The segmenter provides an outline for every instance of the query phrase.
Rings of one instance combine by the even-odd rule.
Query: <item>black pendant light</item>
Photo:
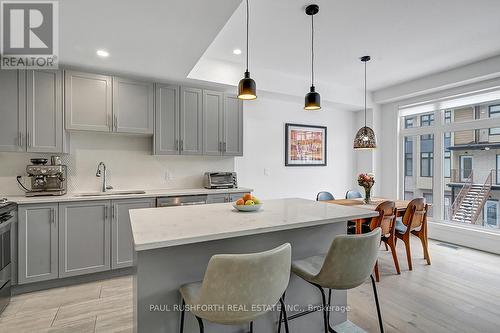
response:
[[[311,16],[311,83],[310,92],[305,95],[305,99],[304,110],[317,110],[321,109],[320,94],[315,91],[314,80],[314,15],[319,12],[319,6],[315,4],[310,4],[312,5],[307,6],[305,11],[307,15]]]
[[[359,59],[364,63],[364,75],[365,73],[364,80],[365,85],[364,88],[364,108],[365,124],[357,133],[354,140],[354,149],[360,149],[358,150],[367,149],[376,149],[376,138],[373,129],[367,126],[367,104],[366,100],[367,92],[367,83],[366,68],[367,62],[371,60],[370,56],[364,56]]]
[[[248,69],[249,50],[248,46],[249,42],[249,2],[250,1],[246,0],[246,70],[244,74],[244,78],[240,80],[238,87],[238,98],[244,100],[252,100],[257,98],[256,93],[256,84],[254,80],[250,78],[250,73]]]

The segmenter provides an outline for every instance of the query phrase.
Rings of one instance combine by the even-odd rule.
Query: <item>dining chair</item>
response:
[[[212,256],[209,262],[202,282],[190,283],[182,286],[179,290],[182,298],[182,306],[180,332],[183,332],[186,303],[198,322],[200,333],[204,332],[203,320],[224,325],[235,325],[250,324],[250,332],[253,332],[253,321],[271,309],[279,302],[281,314],[284,318],[285,332],[289,332],[287,315],[282,297],[289,283],[291,264],[291,245],[287,243],[266,252],[246,254],[222,254]],[[260,307],[253,307],[256,303]]]
[[[395,233],[395,244],[397,239],[401,239],[405,244],[407,258],[409,270],[412,270],[412,264],[410,246],[410,235],[412,234],[418,237],[422,244],[424,257],[429,266],[431,263],[428,247],[427,228],[427,215],[429,207],[425,202],[425,198],[416,198],[409,203],[403,217],[396,220]]]
[[[318,192],[316,200],[319,201],[324,201],[335,200],[334,196],[329,192],[325,191]]]
[[[377,228],[381,228],[381,242],[384,242],[386,246],[390,248],[394,262],[397,274],[400,274],[400,269],[396,249],[396,241],[395,237],[396,229],[395,231],[396,224],[397,210],[395,202],[391,201],[384,201],[377,206],[376,209],[380,216],[372,218],[370,223],[367,227],[363,232],[369,232]],[[379,281],[378,260],[375,266],[375,272],[376,280]]]
[[[346,194],[346,199],[352,199],[363,198],[362,194],[358,191],[354,190],[348,190]]]
[[[378,298],[376,284],[372,273],[378,254],[378,250],[380,243],[381,232],[379,227],[367,234],[353,235],[339,235],[334,238],[330,247],[326,255],[320,255],[298,260],[292,262],[292,272],[307,282],[319,289],[321,295],[324,326],[324,333],[336,332],[329,324],[332,290],[347,290],[355,288],[361,285],[369,278],[371,278],[372,285],[379,323],[380,331],[383,332],[383,323]],[[324,288],[329,290],[328,299],[328,304],[326,297]]]

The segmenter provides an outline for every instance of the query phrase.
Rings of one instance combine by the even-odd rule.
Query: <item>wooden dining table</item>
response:
[[[357,208],[362,208],[370,210],[376,210],[376,207],[381,203],[385,201],[394,201],[398,212],[398,216],[403,216],[410,201],[406,200],[396,200],[376,197],[371,199],[371,203],[368,204],[364,203],[364,200],[360,198],[358,199],[345,199],[329,200],[324,202],[346,206],[354,206]],[[355,226],[355,234],[362,234],[362,225],[365,221],[363,218],[358,220],[354,220]]]

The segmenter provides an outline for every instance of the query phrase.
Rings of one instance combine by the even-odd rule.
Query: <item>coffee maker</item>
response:
[[[38,161],[30,160],[34,164],[26,166],[26,171],[31,180],[31,189],[26,192],[26,196],[30,197],[37,196],[58,196],[66,194],[67,188],[67,167],[64,165],[46,165],[47,161],[46,159],[44,163],[40,163],[42,159],[35,159]]]

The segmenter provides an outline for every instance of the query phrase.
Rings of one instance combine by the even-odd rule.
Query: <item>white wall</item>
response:
[[[356,174],[353,147],[355,113],[348,111],[342,111],[323,104],[321,111],[303,111],[303,99],[273,94],[259,95],[257,100],[245,102],[244,107],[244,156],[235,158],[235,168],[238,173],[240,183],[253,187],[255,191],[255,195],[262,198],[295,197],[314,199],[318,191],[325,190],[330,191],[338,198],[344,197],[347,190],[353,188]],[[285,123],[294,123],[327,126],[327,144],[328,154],[327,167],[284,167],[284,157]],[[270,173],[265,176],[265,168]]]
[[[117,189],[153,189],[202,187],[203,173],[207,171],[234,171],[234,158],[228,157],[166,156],[152,156],[152,137],[147,137],[85,132],[71,133],[71,154],[62,156],[63,163],[68,165],[68,192],[76,192],[99,191],[101,179],[95,176],[98,162],[103,161],[107,164],[109,183]],[[22,193],[16,183],[16,175],[25,175],[25,168],[31,157],[46,157],[50,158],[50,154],[4,153],[0,153],[0,195]],[[166,176],[167,171],[170,175],[170,181]]]

